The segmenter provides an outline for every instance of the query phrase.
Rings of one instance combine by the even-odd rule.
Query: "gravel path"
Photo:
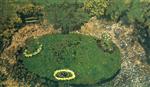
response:
[[[99,21],[94,18],[88,22],[88,23],[83,26],[81,30],[76,32],[77,33],[89,35],[94,36],[98,38],[101,38],[102,33],[106,32],[110,34],[113,42],[118,46],[122,55],[121,60],[121,69],[119,73],[112,81],[105,83],[97,87],[150,87],[150,66],[141,62],[144,58],[146,58],[144,49],[142,47],[139,42],[138,42],[134,36],[134,29],[131,27],[133,26],[129,27],[124,26],[119,23],[114,24],[110,23],[111,24],[105,24],[109,22],[101,21]]]

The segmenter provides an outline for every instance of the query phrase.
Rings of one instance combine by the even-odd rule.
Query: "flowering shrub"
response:
[[[105,13],[105,11],[109,4],[109,0],[86,0],[84,4],[84,7],[83,7],[85,11],[87,11],[91,16],[95,16],[100,17],[104,15]]]
[[[111,37],[109,33],[104,32],[101,37],[101,39],[100,43],[99,43],[103,50],[105,51],[112,52],[114,48],[113,45],[113,41],[112,43]]]
[[[42,43],[36,51],[32,53],[30,52],[26,49],[25,50],[23,54],[26,56],[24,57],[31,57],[38,54],[38,52],[39,54],[42,49],[42,45],[43,47]]]
[[[104,32],[102,35],[102,39],[105,44],[108,45],[111,43],[111,37],[109,33]]]

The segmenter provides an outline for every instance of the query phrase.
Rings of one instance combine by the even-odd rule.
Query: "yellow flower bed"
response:
[[[74,72],[72,70],[66,69],[59,69],[61,70],[56,70],[53,75],[57,80],[71,80],[75,78],[76,77]],[[70,77],[61,78],[56,76],[58,72],[59,74],[61,72],[67,72],[72,74],[72,76]]]
[[[35,52],[31,53],[26,49],[25,50],[23,54],[26,56],[24,57],[31,57],[38,54],[38,52],[39,54],[42,49],[42,45],[43,47],[42,43],[37,50]]]

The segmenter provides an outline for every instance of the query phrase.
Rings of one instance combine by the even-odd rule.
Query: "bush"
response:
[[[144,20],[143,15],[144,17],[144,12],[143,12],[140,0],[132,0],[130,4],[128,12],[127,11],[128,23],[142,22],[140,23],[144,22]]]
[[[81,3],[73,2],[71,2],[64,0],[64,2],[57,4],[50,4],[48,8],[47,9],[48,14],[48,18],[51,24],[52,23],[56,29],[60,28],[62,29],[62,33],[69,33],[71,31],[75,30],[80,29],[80,26],[86,22],[87,20],[88,22],[89,16],[89,15],[82,10],[84,9],[81,9],[82,5]]]
[[[84,7],[83,7],[87,13],[88,12],[91,16],[95,16],[100,17],[104,15],[105,13],[105,11],[109,4],[109,0],[86,0],[84,4]]]
[[[142,7],[141,5],[142,8],[144,21],[144,24],[146,27],[147,25],[150,30],[150,3],[144,2],[146,3],[142,3]]]
[[[149,3],[147,3],[143,2],[143,4],[139,1],[141,0],[132,0],[128,3],[124,3],[127,1],[126,0],[112,0],[112,1],[109,7],[108,8],[105,16],[110,19],[119,22],[117,21],[122,21],[124,23],[129,24],[144,23],[142,24],[147,23],[149,23],[145,21],[149,20],[148,16],[149,14],[149,10],[147,9],[150,9],[149,7]]]
[[[124,0],[113,0],[109,3],[111,3],[106,12],[106,14],[107,18],[108,18],[114,21],[118,21],[123,17],[124,17],[125,14],[126,16],[126,11],[128,10],[128,6],[125,4]]]
[[[97,44],[98,42],[98,44],[101,48],[102,50],[103,48],[104,52],[107,52],[111,53],[115,50],[114,47],[114,43],[112,41],[111,37],[109,33],[104,32],[101,37],[101,40],[98,40]]]
[[[15,14],[14,10],[15,12],[15,10],[13,6],[12,7],[13,2],[12,4],[13,0],[11,3],[10,0],[3,0],[5,1],[1,0],[0,3],[1,3],[0,10],[1,14],[0,12],[0,34],[4,31],[6,30],[4,29],[12,28],[13,26],[11,22],[10,23],[10,18],[12,18]],[[8,4],[9,4],[9,5],[8,6]]]
[[[26,19],[29,18],[37,19],[38,20],[42,19],[42,18],[44,14],[43,7],[37,5],[31,4],[27,4],[17,10],[17,15],[21,18],[23,22],[26,22]],[[31,19],[31,20],[32,20],[33,19]]]
[[[62,33],[65,33],[63,34],[68,33],[71,31],[80,29],[80,26],[84,24],[84,22],[88,21],[89,17],[88,19],[88,14],[84,13],[81,9],[77,9],[73,8],[71,9],[70,7],[70,12],[71,10],[75,12],[71,12],[65,13],[68,11],[62,11],[65,12],[63,13],[67,15],[64,15],[59,16],[58,23],[59,23],[59,27],[63,28],[62,29]]]

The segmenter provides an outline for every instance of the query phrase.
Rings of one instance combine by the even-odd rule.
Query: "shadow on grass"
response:
[[[105,78],[100,80],[100,81],[95,84],[89,85],[91,84],[82,84],[74,85],[76,84],[71,84],[71,86],[76,87],[93,87],[101,85],[107,82],[111,81],[119,74],[120,70],[120,68],[113,76],[107,79],[105,79]]]

